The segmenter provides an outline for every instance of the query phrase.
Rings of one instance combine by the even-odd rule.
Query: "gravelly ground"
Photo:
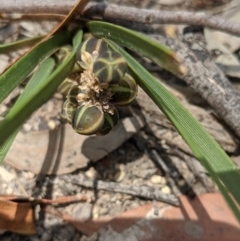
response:
[[[6,171],[8,177],[0,175],[0,194],[11,194],[44,198],[55,198],[61,196],[75,195],[80,193],[88,195],[93,198],[93,202],[76,203],[58,207],[60,211],[63,211],[75,217],[84,219],[95,218],[106,215],[116,216],[125,211],[153,201],[121,193],[117,193],[100,190],[94,190],[78,186],[71,183],[72,177],[85,176],[91,180],[95,179],[138,186],[156,187],[166,193],[173,193],[177,195],[185,194],[192,198],[197,194],[213,191],[217,190],[205,172],[201,173],[193,172],[188,162],[196,162],[192,156],[174,146],[168,144],[158,136],[162,133],[172,131],[170,124],[168,129],[165,122],[164,126],[158,119],[159,116],[146,108],[141,110],[146,119],[147,125],[140,131],[136,133],[132,137],[116,150],[96,163],[90,163],[88,167],[83,170],[79,170],[73,173],[57,176],[45,176],[36,175],[29,171],[20,171],[15,169],[8,164],[4,163],[2,167],[5,171],[0,170],[0,174]],[[33,236],[22,235],[6,232],[0,235],[0,239],[4,241],[11,240],[35,241],[60,240],[69,240],[93,241],[98,240],[97,233],[90,237],[86,236],[70,225],[66,224],[62,220],[53,215],[40,211],[37,207],[35,213],[37,234]],[[33,116],[30,121],[23,126],[23,132],[27,133],[32,130],[40,130],[49,128],[49,121],[53,121],[56,126],[61,123],[59,112],[55,107],[61,105],[61,98],[55,96],[47,105]],[[42,26],[46,32],[50,30],[46,23],[38,24],[31,30],[31,24],[23,23],[19,25],[14,24],[2,31],[0,33],[12,33],[4,38],[8,41],[16,40],[22,34],[31,33],[32,30],[42,33]],[[14,101],[22,89],[20,87],[9,97],[5,104],[1,105],[0,110],[1,114],[5,113]],[[3,68],[16,57],[16,53],[6,56],[0,56],[1,69]],[[159,164],[159,157],[166,165],[169,172],[164,171],[164,167]],[[46,113],[43,118],[40,113]],[[51,115],[56,116],[53,119]]]
[[[61,196],[75,195],[79,193],[86,194],[94,198],[93,203],[79,203],[71,204],[58,208],[61,210],[75,217],[82,218],[98,218],[99,216],[108,215],[115,216],[125,211],[153,201],[146,200],[125,194],[86,189],[70,183],[65,183],[68,178],[70,181],[73,176],[84,175],[91,179],[95,178],[106,181],[113,181],[137,186],[141,186],[145,185],[150,187],[165,188],[165,192],[174,192],[178,195],[183,192],[193,198],[195,192],[202,193],[207,191],[203,184],[192,174],[184,160],[167,154],[172,149],[165,144],[161,145],[161,142],[153,136],[147,134],[149,127],[145,127],[143,130],[136,134],[127,142],[112,153],[98,162],[90,166],[84,171],[78,171],[72,174],[68,174],[59,176],[36,176],[30,172],[24,171],[17,171],[5,163],[3,167],[14,176],[10,183],[2,182],[2,193],[7,194],[26,195],[45,198],[55,198]],[[1,235],[1,240],[86,240],[96,240],[98,239],[87,238],[70,225],[64,224],[62,220],[52,215],[39,212],[36,219],[37,229],[37,235],[31,236],[20,236],[9,232]],[[170,175],[157,167],[150,153],[154,150],[164,159],[168,159],[167,164],[176,177],[173,184]]]

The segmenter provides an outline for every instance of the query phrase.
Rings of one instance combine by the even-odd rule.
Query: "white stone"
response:
[[[92,217],[94,218],[98,218],[99,216],[99,207],[95,205],[92,210]]]
[[[125,172],[123,171],[119,171],[121,172],[117,172],[114,176],[114,180],[117,182],[121,182],[124,178],[125,176]]]
[[[95,178],[97,174],[95,169],[92,167],[90,168],[88,168],[90,169],[86,171],[85,174],[88,178],[93,179]]]
[[[178,181],[178,186],[182,187],[183,186],[186,184],[185,180],[182,179]]]
[[[162,185],[166,184],[166,178],[163,177],[159,175],[154,175],[150,178],[150,182],[153,184],[164,184]]]
[[[27,132],[29,132],[31,129],[31,125],[27,123],[26,122],[23,126],[23,130]]]
[[[171,194],[171,190],[169,186],[163,186],[165,187],[161,188],[161,192],[165,193],[166,194]]]
[[[15,176],[15,175],[7,171],[4,167],[0,166],[0,176],[3,177],[1,178],[7,182],[9,182],[13,180]]]
[[[121,163],[121,165],[120,163],[118,167],[120,171],[124,171],[125,169],[125,165]]]
[[[56,128],[56,124],[53,120],[49,120],[51,121],[48,121],[48,126],[50,130],[54,130]]]

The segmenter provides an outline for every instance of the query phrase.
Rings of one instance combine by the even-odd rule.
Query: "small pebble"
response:
[[[108,213],[108,209],[104,207],[103,207],[99,209],[99,215],[103,215],[107,213]]]
[[[6,105],[2,104],[1,103],[0,110],[0,114],[4,113],[6,110],[7,112],[7,108],[8,109]]]
[[[39,129],[39,124],[40,123],[37,122],[33,123],[32,128],[34,131],[38,131]]]
[[[186,183],[184,179],[182,179],[177,182],[178,186],[182,187],[182,185],[183,187]]]
[[[0,75],[8,65],[9,58],[7,58],[7,55],[2,55],[1,53],[0,64]],[[0,38],[1,40],[1,35]]]
[[[141,178],[145,179],[149,179],[151,176],[155,174],[157,170],[156,168],[146,169],[141,170],[139,167],[138,173],[137,171],[134,175]]]
[[[118,200],[122,200],[123,196],[123,194],[119,193],[117,193],[113,196],[116,196]]]
[[[95,205],[92,210],[92,217],[94,218],[98,218],[99,216],[99,207]]]
[[[104,200],[110,200],[110,194],[106,193],[106,194],[101,195],[101,199]]]
[[[153,184],[162,184],[162,185],[166,184],[166,178],[163,177],[159,175],[154,175],[150,178],[150,182]]]
[[[121,199],[125,200],[129,200],[133,199],[133,196],[129,195],[123,195],[123,198]]]
[[[56,128],[56,124],[55,121],[51,120],[50,121],[49,120],[47,124],[50,130],[54,130]]]
[[[162,147],[163,148],[166,150],[169,150],[171,148],[167,145],[163,144]]]
[[[54,110],[55,107],[53,102],[47,102],[46,105],[47,112],[50,113]]]
[[[125,169],[125,165],[121,163],[121,164],[118,165],[118,167],[120,171],[124,171]]]
[[[117,199],[116,195],[115,195],[109,200],[114,203],[115,203]]]
[[[15,176],[15,175],[6,170],[4,167],[0,166],[0,174],[1,178],[7,182],[9,182],[13,180]]]
[[[166,140],[162,139],[160,143],[163,145],[166,144]]]
[[[6,190],[6,194],[13,194],[13,189],[10,187],[9,186]]]
[[[167,181],[168,180],[164,177],[162,177],[161,182],[162,185],[166,185]]]
[[[139,178],[135,178],[132,182],[132,185],[135,185],[139,186],[140,180]]]
[[[30,124],[26,123],[23,125],[23,130],[27,132],[29,132],[31,129],[32,128]]]
[[[90,167],[89,170],[86,171],[85,174],[87,177],[91,179],[95,179],[97,175],[96,170],[92,167]]]
[[[121,172],[117,172],[114,176],[114,180],[117,182],[121,182],[125,176],[125,172],[123,171],[119,171]]]
[[[99,214],[98,213],[94,213],[92,216],[93,219],[98,219],[99,218]]]
[[[29,171],[22,171],[22,173],[20,174],[22,174],[24,178],[29,179],[33,179],[35,176],[35,174]]]
[[[161,192],[165,193],[166,194],[171,194],[171,190],[169,186],[163,186],[165,187],[161,188]]]
[[[78,203],[72,212],[72,216],[75,218],[82,219],[90,219],[91,217],[92,208],[92,204],[88,203],[83,203],[85,204],[80,203],[79,204]]]

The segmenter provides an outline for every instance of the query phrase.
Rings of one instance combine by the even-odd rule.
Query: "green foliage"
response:
[[[108,73],[113,73],[115,65],[111,63],[120,59],[126,61],[128,66],[128,74],[121,74],[120,80],[116,86],[108,84],[103,88],[108,88],[106,94],[116,94],[115,103],[130,103],[135,96],[137,88],[135,82],[142,88],[170,120],[192,150],[197,159],[202,163],[216,183],[237,217],[240,221],[240,212],[236,203],[240,204],[240,190],[237,185],[240,181],[240,173],[237,167],[216,142],[179,102],[145,69],[131,56],[123,49],[119,45],[126,47],[146,57],[171,72],[184,74],[187,70],[173,51],[141,34],[125,28],[104,22],[91,21],[86,24],[92,34],[103,39],[97,41],[89,39],[80,47],[82,40],[82,30],[78,31],[73,38],[73,48],[67,48],[68,56],[61,58],[60,65],[54,70],[54,60],[48,57],[62,46],[68,44],[72,36],[68,31],[57,34],[48,40],[40,44],[19,60],[0,76],[0,101],[1,103],[12,91],[17,86],[43,61],[17,102],[0,123],[0,162],[2,162],[16,135],[24,121],[39,107],[51,97],[58,87],[69,75],[76,64],[76,54],[81,67],[87,71],[94,66],[94,60],[107,66]],[[81,105],[81,100],[92,97],[91,89],[84,93],[84,84],[80,89],[80,93],[74,89],[64,106],[62,114],[77,132],[84,134],[94,134],[103,135],[109,132],[116,124],[118,120],[118,114],[114,105],[110,102],[110,112],[106,113],[94,105]],[[100,50],[105,46],[104,54],[108,54],[108,59],[101,57],[97,60],[98,55],[85,52],[86,48],[91,48]],[[106,50],[106,46],[102,40],[106,42],[111,49],[117,53],[116,58]],[[11,48],[7,46],[0,46],[0,52],[7,52]],[[69,80],[67,84],[67,89],[75,84],[80,85]],[[125,79],[127,83],[122,83],[129,73],[130,78]],[[64,86],[64,93],[69,93]],[[95,43],[87,46],[87,43]],[[76,73],[80,68],[76,68]],[[82,53],[81,48],[85,49]],[[125,73],[126,68],[122,71]]]
[[[58,66],[58,67],[49,77],[45,78],[45,76],[40,76],[38,80],[39,81],[38,85],[31,85],[31,88],[26,96],[16,103],[17,107],[11,109],[2,122],[0,122],[0,131],[1,135],[0,138],[0,142],[1,148],[5,142],[24,122],[32,113],[49,99],[55,92],[60,83],[69,75],[75,63],[75,56],[77,48],[82,40],[82,31],[80,30],[73,39],[73,51],[63,63]],[[25,59],[30,55],[25,56],[18,61],[21,61],[20,67],[26,61],[30,61],[35,58],[39,60],[42,55],[38,48],[38,52],[34,54],[37,55],[30,59]],[[19,70],[15,64],[10,73],[16,69]],[[51,43],[52,49],[57,47]],[[55,41],[59,43],[57,38]],[[5,87],[7,90],[8,86]],[[0,160],[2,163],[3,159]],[[68,36],[66,33],[64,35]],[[59,35],[55,35],[59,37]],[[47,67],[45,70],[47,71]],[[64,44],[65,42],[61,43]]]
[[[0,104],[11,92],[16,87],[32,72],[37,65],[47,57],[54,53],[59,47],[67,43],[71,38],[71,34],[68,32],[64,34],[63,33],[57,34],[55,36],[40,44],[25,55],[17,61],[0,76]]]
[[[7,54],[11,52],[13,52],[22,48],[28,47],[33,45],[40,41],[43,37],[41,35],[40,37],[28,38],[11,43],[0,45],[0,54]]]
[[[176,128],[193,152],[196,157],[203,165],[217,184],[231,207],[235,212],[236,215],[240,221],[240,214],[239,210],[234,202],[234,200],[229,193],[233,195],[236,201],[240,204],[240,190],[236,184],[240,181],[240,173],[237,167],[216,142],[191,115],[154,77],[126,52],[113,42],[108,40],[105,41],[116,51],[122,54],[128,62],[128,66],[131,68],[132,74],[142,88],[156,104],[166,115]]]
[[[19,103],[26,98],[30,94],[32,90],[38,88],[39,84],[40,84],[42,79],[46,79],[51,73],[55,65],[55,62],[53,58],[48,58],[42,63],[36,72],[32,77],[22,93],[11,110],[11,112],[13,112],[19,109]],[[20,127],[19,127],[14,130],[12,134],[8,136],[8,137],[0,147],[0,162],[2,162],[3,161],[13,142],[20,129]]]

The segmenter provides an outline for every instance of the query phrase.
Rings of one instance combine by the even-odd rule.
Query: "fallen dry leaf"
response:
[[[75,202],[84,201],[90,201],[91,199],[85,195],[78,194],[80,195],[69,196],[63,197],[59,197],[55,199],[39,199],[31,197],[27,197],[14,195],[0,195],[0,231],[10,231],[22,234],[35,234],[36,232],[33,210],[34,205],[39,204],[46,205],[53,204],[51,205],[67,204]]]
[[[139,241],[154,241],[165,240],[169,241],[176,240],[192,241],[197,240],[211,241],[226,240],[236,241],[239,240],[240,232],[240,226],[234,215],[233,215],[221,194],[217,193],[210,193],[206,194],[200,195],[193,200],[189,200],[186,196],[181,196],[180,199],[181,204],[180,207],[167,206],[159,205],[159,215],[154,215],[154,209],[152,208],[152,204],[145,205],[134,210],[130,210],[122,214],[118,217],[110,221],[104,230],[100,230],[99,240],[109,241],[112,240],[125,240],[125,237],[134,237]],[[136,216],[140,220],[131,225],[127,226],[126,222],[132,219],[136,220]]]
[[[34,234],[36,233],[36,229],[35,227],[33,211],[31,203],[28,202],[24,203],[20,203],[9,201],[4,200],[0,200],[0,230],[10,231],[22,234]]]
[[[21,196],[15,195],[0,195],[0,200],[6,201],[23,202],[34,204],[38,204],[47,205],[49,204],[56,205],[66,204],[78,202],[82,202],[91,201],[91,197],[90,197],[86,195],[79,194],[75,195],[69,196],[58,197],[54,199],[43,199],[45,198],[40,199],[32,197]]]
[[[176,240],[192,241],[196,240],[213,241],[225,240],[238,241],[240,236],[240,226],[234,215],[229,208],[221,194],[217,193],[209,193],[207,194],[199,195],[193,200],[188,199],[185,195],[180,197],[181,207],[174,207],[159,202],[158,201],[153,209],[153,204],[147,204],[134,209],[129,210],[121,214],[117,217],[112,217],[104,216],[94,220],[79,220],[67,214],[64,214],[55,209],[47,210],[51,213],[60,217],[67,222],[71,224],[84,234],[91,235],[98,231],[98,240],[111,241],[126,240],[130,240],[147,241],[154,241],[165,240],[169,241]]]

